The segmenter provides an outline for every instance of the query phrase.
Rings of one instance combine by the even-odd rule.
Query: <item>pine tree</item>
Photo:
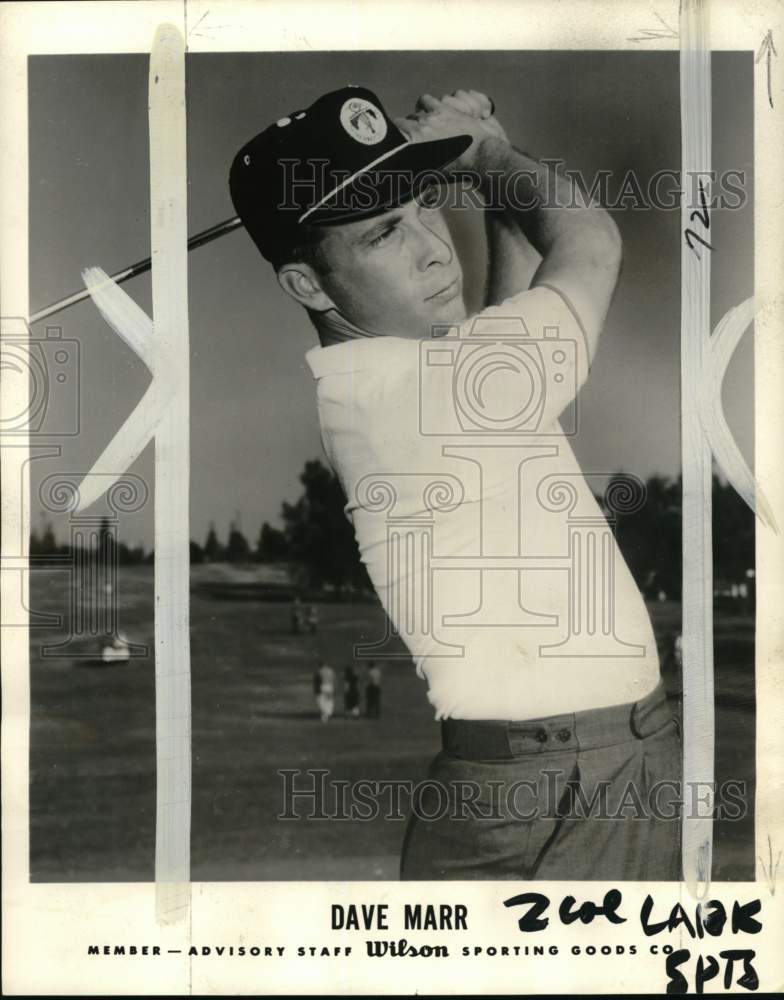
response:
[[[214,522],[210,522],[207,538],[204,547],[204,557],[206,561],[211,562],[220,561],[223,557],[223,548],[218,539],[215,527]]]
[[[238,511],[230,525],[229,536],[226,554],[226,558],[231,562],[244,562],[249,560],[251,556],[250,546],[241,530],[240,516]]]
[[[275,562],[285,559],[287,555],[287,544],[284,532],[274,528],[266,521],[262,524],[256,548],[256,559],[260,562]]]

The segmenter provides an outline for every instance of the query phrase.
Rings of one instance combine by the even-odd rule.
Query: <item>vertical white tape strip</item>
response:
[[[784,296],[781,285],[784,272],[784,212],[782,208],[781,152],[784,146],[784,52],[773,65],[772,92],[768,80],[770,51],[755,67],[754,178],[755,294],[759,307],[755,320],[754,378],[755,428],[755,470],[778,522],[778,533],[756,523],[756,794],[754,815],[756,879],[764,883],[768,899],[784,888],[784,809],[781,802],[784,771],[784,526],[784,465],[782,458],[784,435]],[[780,52],[784,31],[784,9],[779,6],[778,15],[764,26],[772,29]]]
[[[185,67],[183,38],[175,26],[163,24],[157,31],[150,62],[149,95],[152,280],[155,370],[170,372],[166,385],[157,380],[158,390],[170,395],[155,438],[155,628],[157,785],[156,861],[157,919],[165,924],[183,919],[189,911],[190,880],[191,740],[189,619],[189,356],[187,274],[187,213]]]
[[[683,241],[681,249],[681,400],[683,503],[682,539],[683,555],[683,781],[684,813],[682,835],[683,877],[692,893],[698,898],[707,893],[711,875],[713,812],[714,744],[711,449],[701,426],[699,403],[710,334],[710,250],[695,240],[696,252]],[[682,153],[682,239],[686,230],[700,230],[699,220],[691,218],[700,203],[691,197],[697,179],[711,168],[711,62],[706,1],[682,0],[680,24],[680,81]]]

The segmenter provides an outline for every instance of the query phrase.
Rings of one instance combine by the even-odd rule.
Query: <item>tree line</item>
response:
[[[231,522],[225,542],[219,536],[214,523],[210,525],[204,544],[191,541],[191,560],[194,564],[216,562],[276,564],[286,567],[296,582],[314,591],[329,586],[339,593],[345,589],[370,591],[372,587],[360,557],[351,526],[344,513],[346,499],[336,475],[318,459],[307,461],[299,478],[303,490],[296,502],[283,501],[280,514],[282,525],[279,529],[265,521],[252,545],[242,531],[238,514]],[[654,475],[647,479],[644,503],[634,512],[616,516],[613,528],[618,545],[642,593],[653,599],[662,593],[674,600],[680,599],[682,563],[681,515],[681,480]],[[713,537],[714,579],[718,581],[743,581],[754,566],[754,516],[732,488],[713,476]],[[45,562],[49,555],[69,555],[70,547],[57,544],[51,525],[46,525],[41,534],[31,533],[30,553]],[[120,564],[135,564],[153,561],[154,554],[139,546],[131,547],[112,540]],[[107,519],[101,527],[102,542],[110,535]]]
[[[240,530],[238,517],[232,521],[225,546],[219,539],[214,524],[210,526],[204,546],[199,547],[192,543],[192,561],[199,562],[256,562],[266,564],[286,564],[296,583],[310,590],[321,590],[326,584],[340,593],[346,589],[372,591],[372,586],[359,554],[352,527],[344,513],[346,499],[336,475],[319,460],[307,461],[299,478],[303,491],[295,502],[284,501],[281,508],[282,529],[274,527],[268,522],[263,522],[254,546],[250,545]]]
[[[40,535],[33,527],[29,541],[29,552],[33,565],[54,565],[63,559],[68,559],[72,554],[73,548],[70,542],[58,543],[51,523],[47,522],[42,525]],[[104,516],[100,523],[97,543],[109,553],[114,549],[118,564],[137,565],[153,561],[153,552],[145,550],[143,545],[130,546],[123,542],[115,539],[109,518]]]
[[[646,597],[655,598],[662,592],[672,599],[680,600],[682,579],[682,480],[653,475],[645,483],[645,501],[639,509],[629,514],[618,515],[613,530],[620,549],[638,586]],[[755,536],[754,515],[728,482],[723,484],[715,474],[712,478],[712,540],[714,589],[724,583],[748,582],[755,565]]]

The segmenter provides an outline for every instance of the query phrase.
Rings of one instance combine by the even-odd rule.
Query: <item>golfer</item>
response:
[[[661,684],[656,646],[647,609],[568,443],[566,412],[588,375],[619,273],[622,243],[613,220],[598,206],[575,192],[565,178],[511,145],[489,98],[473,90],[420,98],[408,118],[391,119],[373,91],[347,86],[280,118],[240,149],[231,167],[230,188],[237,213],[261,253],[275,268],[280,287],[308,312],[320,343],[305,355],[315,378],[322,442],[344,489],[360,553],[388,616],[410,651],[441,727],[442,748],[431,766],[429,789],[413,810],[403,847],[401,877],[408,879],[678,879],[679,820],[658,790],[680,776],[679,725]],[[459,190],[484,203],[489,262],[484,309],[469,317],[464,301],[462,269],[441,205]],[[497,361],[475,379],[465,359],[492,345]]]
[[[334,670],[322,660],[319,660],[313,679],[313,686],[318,711],[322,723],[327,723],[334,713],[335,703],[335,677]]]

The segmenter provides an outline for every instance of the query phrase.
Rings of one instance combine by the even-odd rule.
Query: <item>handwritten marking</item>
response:
[[[204,20],[210,13],[209,8],[199,19],[193,27],[187,31],[187,37],[189,38],[193,31],[195,31]]]
[[[771,896],[775,896],[776,880],[782,856],[782,850],[779,851],[775,861],[773,859],[773,849],[771,835],[767,834],[768,852],[768,859],[767,863],[761,856],[757,856],[768,884]]]
[[[199,19],[193,27],[187,30],[187,39],[189,40],[192,36],[210,38],[210,34],[204,32],[210,32],[214,30],[219,30],[231,27],[233,25],[223,24],[212,24],[204,25],[205,31],[197,31],[211,12],[209,8]],[[186,5],[186,17],[187,15],[187,3]]]
[[[626,38],[628,41],[637,42],[641,42],[669,38],[679,39],[679,35],[677,30],[668,25],[658,13],[654,11],[654,16],[660,23],[661,27],[657,28],[645,28],[639,29],[641,33],[640,35]]]
[[[691,212],[689,218],[690,222],[699,222],[705,230],[710,230],[710,225],[709,208],[706,200],[705,189],[702,181],[700,178],[698,185],[700,205],[700,209]],[[690,236],[691,236],[708,249],[713,250],[713,246],[702,236],[691,228],[687,228],[684,233],[685,240],[691,250],[700,256],[699,249],[691,243]]]
[[[774,107],[772,95],[772,73],[771,66],[772,56],[777,56],[777,51],[774,44],[771,29],[769,29],[762,42],[754,63],[757,64],[764,58],[766,58],[767,79],[767,87],[768,99],[771,110]]]

